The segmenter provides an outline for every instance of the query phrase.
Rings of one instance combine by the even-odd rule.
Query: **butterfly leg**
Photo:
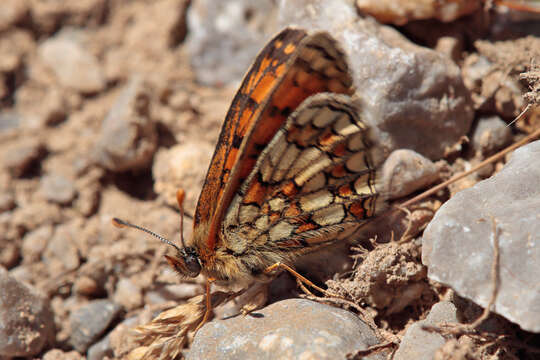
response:
[[[206,293],[205,297],[206,303],[206,309],[203,318],[195,330],[195,333],[206,323],[209,318],[212,311],[212,307],[211,294],[210,292],[211,288],[211,283],[215,281],[215,279],[213,278],[207,278],[206,283]]]
[[[312,282],[300,274],[295,270],[291,267],[283,263],[279,262],[272,265],[265,269],[264,273],[271,273],[278,269],[287,271],[291,274],[296,278],[299,285],[302,289],[303,288],[305,292],[306,290],[303,285],[304,284],[320,292],[326,296],[332,296],[334,295],[316,285]]]

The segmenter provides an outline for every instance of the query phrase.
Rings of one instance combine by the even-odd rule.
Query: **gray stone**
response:
[[[473,118],[473,109],[469,91],[464,86],[459,68],[448,57],[433,50],[415,45],[392,28],[381,25],[372,20],[359,18],[355,8],[350,1],[296,0],[280,1],[279,20],[280,26],[295,25],[312,30],[325,30],[337,39],[347,53],[361,107],[363,108],[362,118],[372,127],[380,147],[388,153],[396,149],[411,149],[431,159],[438,159],[464,135],[468,134]]]
[[[498,242],[500,250],[499,277],[499,288],[495,303],[491,310],[520,325],[523,330],[540,332],[540,291],[538,291],[538,277],[540,267],[540,185],[540,140],[516,149],[509,161],[500,172],[468,189],[459,192],[442,206],[426,229],[423,236],[422,261],[428,268],[428,278],[452,287],[457,293],[481,306],[487,306],[491,296],[493,285],[491,270],[494,258],[494,237],[492,219],[496,221]]]
[[[477,126],[474,132],[472,141],[474,149],[484,155],[490,155],[501,149],[512,141],[512,132],[510,127],[498,116],[492,116],[490,117],[480,118]]]
[[[395,360],[407,360],[411,359],[420,360],[429,360],[433,359],[436,352],[446,342],[443,336],[437,333],[433,333],[423,330],[422,327],[426,325],[436,326],[442,323],[457,323],[457,311],[455,305],[450,302],[442,302],[437,303],[433,306],[425,320],[416,322],[409,326],[394,357]]]
[[[275,13],[275,6],[273,1],[267,0],[258,1],[242,0],[222,1],[202,0],[191,4],[188,12],[187,21],[189,30],[186,43],[190,51],[191,61],[198,81],[204,84],[211,85],[222,84],[240,80],[258,52],[276,29],[270,28],[276,21],[269,21]]]
[[[41,44],[38,50],[39,55],[45,64],[51,68],[62,85],[82,93],[95,93],[104,89],[106,84],[102,70],[96,58],[90,53],[75,39],[76,37],[61,33],[50,38]]]
[[[61,204],[69,204],[74,198],[76,194],[75,184],[69,179],[59,174],[47,174],[41,178],[40,183],[40,190],[44,197],[49,201]]]
[[[103,121],[99,138],[96,145],[95,153],[96,161],[104,167],[110,170],[119,172],[134,169],[141,169],[146,167],[150,164],[157,146],[157,132],[155,124],[151,117],[150,110],[150,99],[143,82],[140,78],[133,78],[127,85]]]
[[[223,320],[214,320],[206,324],[198,331],[188,354],[187,359],[269,359],[336,359],[345,358],[346,354],[375,345],[379,342],[371,329],[357,317],[348,311],[302,299],[289,299],[272,304],[248,316],[239,316]],[[374,354],[368,359],[385,359],[384,354]]]
[[[3,111],[1,112],[0,113],[0,132],[12,129],[14,129],[18,128],[21,122],[21,118],[19,114],[17,112],[11,111]]]
[[[434,182],[439,179],[439,169],[433,162],[412,150],[405,149],[392,152],[383,165],[382,174],[383,183],[382,188],[382,192],[387,195],[389,199],[396,199],[410,194],[419,189],[421,189]]]
[[[0,357],[31,357],[39,353],[47,343],[50,343],[54,338],[55,325],[52,312],[46,298],[40,294],[33,288],[17,280],[13,277],[1,266],[0,269]]]
[[[87,360],[99,360],[104,359],[107,355],[109,358],[113,358],[113,352],[111,347],[110,342],[109,336],[106,336],[101,340],[92,345],[88,350],[87,355]]]
[[[121,312],[121,306],[108,300],[95,300],[72,312],[69,319],[70,323],[71,333],[69,340],[69,344],[75,348],[78,352],[85,352],[106,330]]]

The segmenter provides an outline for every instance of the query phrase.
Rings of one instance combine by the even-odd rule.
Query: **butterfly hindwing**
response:
[[[326,92],[351,94],[352,90],[352,81],[344,55],[336,42],[329,34],[322,32],[308,35],[302,30],[288,28],[277,35],[263,50],[246,76],[228,112],[197,206],[194,222],[194,242],[205,242],[200,255],[211,254],[220,238],[221,223],[233,197],[242,183],[252,171],[261,152],[282,126],[289,115],[307,98],[315,93]]]
[[[351,98],[347,96],[326,93],[310,97],[291,116],[260,155],[254,169],[237,192],[224,220],[223,229],[226,246],[233,250],[249,251],[250,247],[270,248],[286,257],[309,251],[353,233],[369,218],[374,215],[378,199],[375,187],[376,171],[370,154],[371,146],[367,126],[361,120]]]

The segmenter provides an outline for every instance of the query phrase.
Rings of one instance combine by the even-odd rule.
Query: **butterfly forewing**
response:
[[[285,259],[311,250],[349,235],[358,229],[367,219],[375,214],[379,201],[375,187],[376,174],[370,152],[371,148],[368,129],[359,117],[350,97],[332,94],[321,94],[309,98],[291,116],[260,155],[255,168],[237,192],[224,221],[225,242],[227,247],[244,251],[267,249],[283,254]]]
[[[252,171],[261,152],[274,136],[292,111],[298,107],[306,98],[314,94],[327,91],[350,94],[352,90],[352,81],[344,55],[330,35],[323,33],[308,35],[302,30],[288,28],[277,35],[263,50],[247,74],[228,112],[197,206],[194,222],[194,242],[199,248],[204,261],[209,259],[220,237],[221,223],[233,197],[242,182]]]

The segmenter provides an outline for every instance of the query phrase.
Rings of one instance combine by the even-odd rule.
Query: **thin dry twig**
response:
[[[500,159],[513,150],[526,144],[536,138],[540,136],[540,128],[538,129],[521,140],[511,145],[505,149],[490,157],[473,167],[469,170],[454,176],[448,180],[436,186],[401,204],[402,207],[407,207],[419,201],[424,199],[440,190],[457,181],[477,171],[481,168]],[[392,209],[388,211],[392,211]]]
[[[409,236],[409,232],[411,231],[412,227],[412,214],[410,210],[400,205],[394,205],[396,208],[404,212],[407,216],[408,221],[407,226],[404,232],[398,241],[399,244],[409,241],[413,238]]]
[[[374,345],[366,349],[360,350],[355,351],[357,352],[347,354],[346,356],[347,360],[353,360],[362,359],[367,356],[378,353],[390,347],[394,347],[394,352],[396,343],[388,341],[380,344]]]

